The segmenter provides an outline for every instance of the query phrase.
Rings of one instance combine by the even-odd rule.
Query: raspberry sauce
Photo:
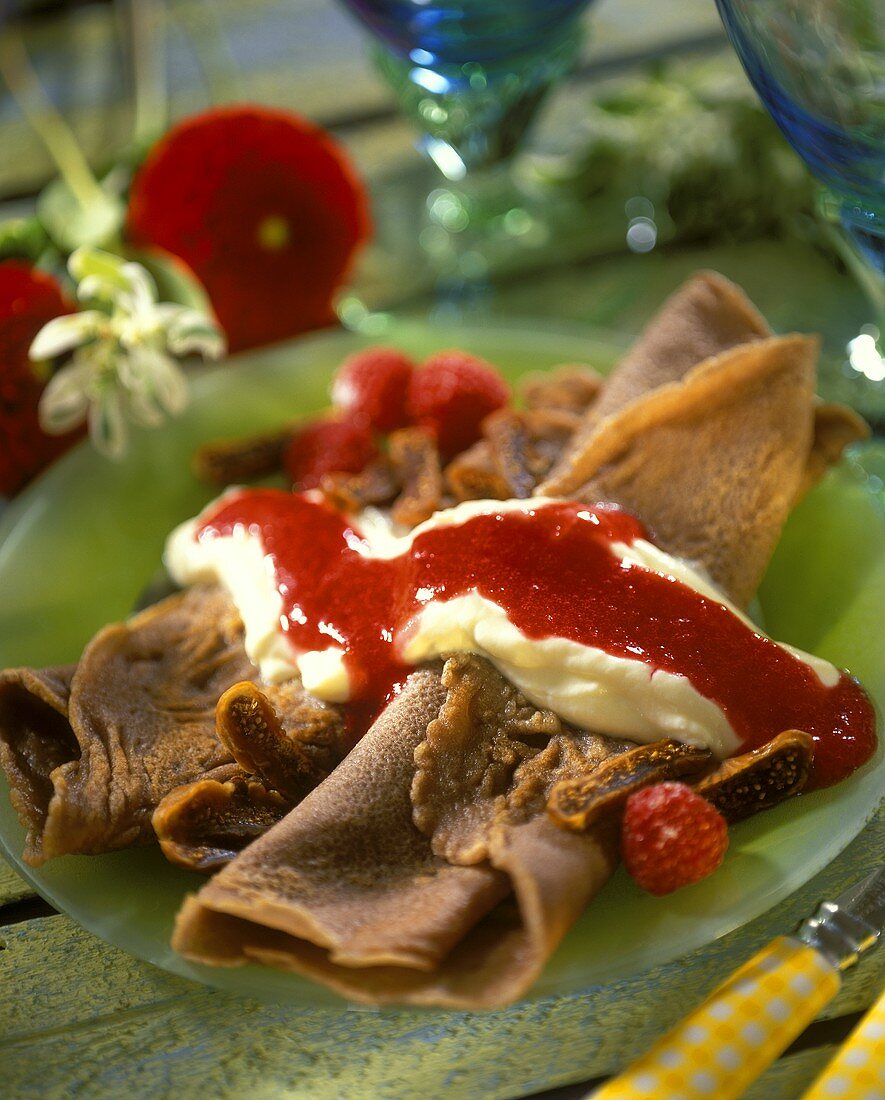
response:
[[[721,707],[746,752],[791,727],[809,732],[816,743],[811,785],[821,787],[841,780],[870,758],[876,743],[873,705],[855,680],[843,673],[833,687],[824,686],[812,668],[748,626],[725,607],[672,578],[620,560],[609,545],[649,537],[638,520],[618,508],[554,502],[526,511],[472,516],[463,523],[419,532],[408,551],[392,559],[366,557],[361,533],[329,504],[310,496],[260,488],[228,496],[201,518],[196,537],[201,540],[230,534],[239,527],[260,538],[271,564],[283,607],[280,626],[296,653],[338,646],[344,650],[352,694],[348,707],[352,725],[361,733],[412,669],[399,655],[409,624],[429,600],[446,601],[474,591],[502,607],[515,625],[530,638],[562,637],[687,678],[698,692]]]

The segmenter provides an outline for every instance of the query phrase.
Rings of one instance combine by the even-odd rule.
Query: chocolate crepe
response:
[[[758,587],[785,521],[805,479],[813,438],[816,341],[800,335],[765,339],[736,347],[695,367],[682,380],[661,386],[601,422],[585,442],[577,446],[566,471],[540,487],[542,492],[585,500],[616,502],[645,521],[655,542],[670,554],[703,564],[714,581],[739,604],[746,604]]]
[[[594,438],[608,421],[618,423],[619,414],[649,399],[655,391],[681,381],[702,364],[726,359],[722,353],[766,339],[772,335],[768,325],[740,288],[716,272],[699,272],[671,295],[606,381],[550,475],[539,484],[538,492],[569,497],[578,494],[593,474]],[[795,487],[796,501],[837,461],[848,444],[867,437],[870,431],[861,418],[848,407],[812,400],[813,433],[806,453],[804,475]],[[651,524],[652,516],[637,512]],[[808,399],[797,393],[796,401]],[[638,423],[627,417],[627,425]]]
[[[771,335],[768,324],[740,288],[718,273],[703,271],[694,275],[666,300],[604,385],[599,396],[589,409],[574,444],[579,449],[602,420],[654,389],[680,379],[696,365],[731,348]],[[557,469],[552,479],[567,468],[568,458],[565,466]]]
[[[36,671],[25,669],[6,671],[0,679],[0,758],[12,788],[12,801],[28,834],[23,858],[34,866],[61,854],[103,852],[154,839],[150,814],[163,794],[232,759],[215,734],[214,710],[220,693],[234,682],[257,674],[242,646],[242,623],[227,596],[217,588],[197,587],[169,598],[124,623],[107,626],[88,644],[76,668]]]
[[[609,823],[583,836],[553,826],[544,809],[551,784],[591,767],[626,745],[565,727],[553,713],[532,707],[483,659],[462,655],[449,659],[442,673],[427,669],[412,674],[403,689],[337,770],[296,808],[185,903],[177,922],[172,946],[191,958],[221,966],[260,962],[314,977],[349,997],[371,1003],[400,1002],[470,1008],[492,1007],[514,1000],[531,985],[559,940],[614,869],[616,840]],[[512,891],[515,900],[497,904]]]
[[[580,775],[584,782],[629,745],[565,727],[556,716],[528,705],[485,661],[462,655],[448,659],[440,681],[430,672],[416,673],[345,762],[298,807],[184,905],[177,922],[173,946],[195,960],[226,965],[261,962],[317,978],[345,995],[374,1003],[393,1001],[476,1008],[506,1004],[526,991],[566,930],[607,879],[615,862],[617,820],[604,815],[583,833],[556,828],[544,810],[553,787]],[[540,492],[621,503],[645,521],[664,548],[696,562],[740,602],[752,596],[791,505],[807,482],[815,428],[813,389],[815,341],[800,337],[772,338],[761,318],[738,290],[716,276],[696,277],[672,299],[585,413],[574,442]],[[837,417],[823,435],[835,455],[846,424]],[[482,456],[464,464],[471,476],[483,474]],[[485,476],[501,475],[496,462]]]
[[[601,820],[582,834],[554,826],[544,810],[553,786],[578,775],[586,777],[628,746],[562,725],[554,714],[531,706],[483,660],[459,655],[442,670],[417,671],[349,757],[290,813],[240,854],[180,912],[174,943],[190,957],[231,966],[257,960],[312,976],[356,999],[483,1007],[507,1003],[527,990],[562,936],[612,871],[616,840],[611,820]],[[561,457],[541,491],[619,501],[644,519],[662,545],[705,566],[740,601],[753,591],[791,503],[859,427],[837,411],[815,418],[812,402],[813,343],[796,336],[777,341],[742,294],[718,276],[701,275],[672,298],[599,394],[581,389],[582,410],[555,410],[577,424],[559,435],[536,431],[530,418],[544,408],[498,418],[498,451],[508,459],[509,480],[529,487]],[[161,631],[150,617],[104,631],[90,644],[77,671],[12,672],[0,684],[0,750],[13,783],[13,799],[30,830],[29,853],[35,862],[63,851],[101,851],[147,838],[149,813],[165,793],[196,781],[213,799],[244,800],[256,779],[235,766],[211,730],[210,704],[234,679],[252,679],[229,603],[212,610],[195,597],[188,631],[174,607]],[[172,839],[191,857],[196,847],[186,831]],[[197,838],[196,845],[212,863],[219,850]],[[162,651],[171,629],[174,651],[165,663]],[[181,666],[190,671],[191,684],[181,692]],[[37,748],[35,734],[45,726],[47,745]]]

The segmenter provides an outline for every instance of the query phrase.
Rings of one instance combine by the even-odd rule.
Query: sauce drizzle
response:
[[[198,522],[198,540],[228,535],[241,526],[260,538],[272,565],[283,608],[280,627],[296,652],[342,647],[352,691],[348,709],[352,728],[362,732],[412,670],[399,654],[408,625],[429,600],[449,600],[474,591],[501,606],[522,633],[532,638],[561,637],[688,678],[697,691],[720,706],[741,742],[740,752],[761,745],[786,728],[806,730],[816,742],[810,786],[827,786],[842,779],[870,758],[876,745],[874,708],[858,683],[844,672],[833,687],[825,686],[811,667],[745,624],[727,608],[674,579],[619,559],[608,544],[649,537],[637,519],[614,507],[554,502],[526,511],[472,516],[463,523],[419,532],[408,551],[392,559],[367,557],[360,532],[326,502],[311,496],[259,488],[227,496]]]

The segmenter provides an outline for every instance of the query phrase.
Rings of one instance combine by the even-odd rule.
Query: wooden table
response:
[[[734,933],[668,966],[575,996],[534,1001],[492,1014],[302,1009],[265,1004],[197,985],[149,966],[107,945],[48,907],[11,868],[0,864],[0,998],[0,1096],[11,1099],[67,1097],[110,1098],[228,1096],[330,1098],[484,1097],[575,1096],[624,1065],[753,952],[879,863],[885,844],[885,817],[880,813],[838,860],[783,903]],[[864,306],[852,284],[802,243],[759,240],[728,249],[698,249],[640,257],[621,253],[589,264],[554,265],[502,287],[482,308],[492,315],[535,315],[556,324],[589,323],[625,333],[635,332],[664,294],[692,269],[714,265],[744,284],[779,330],[800,326],[813,314],[824,332],[848,333],[863,320]],[[294,107],[335,129],[376,191],[416,165],[410,129],[393,111],[389,95],[364,60],[359,35],[337,9],[322,1],[216,0],[216,14],[238,63],[243,95]],[[545,118],[541,140],[556,145],[579,115],[595,76],[662,52],[714,49],[722,40],[712,3],[702,0],[655,6],[644,0],[603,0],[595,9],[582,72],[564,88]],[[59,88],[82,142],[97,159],[122,139],[129,117],[112,90],[120,80],[107,7],[81,8],[70,21],[52,15],[28,26],[28,41],[45,80]],[[885,972],[885,950],[848,974],[839,997],[747,1095],[758,1100],[788,1100],[799,1095],[880,990]],[[9,210],[24,208],[50,171],[43,154],[8,102],[0,101],[0,148],[14,153],[0,159],[0,189]],[[194,110],[205,102],[196,65],[181,42],[181,29],[198,27],[206,12],[195,0],[177,0],[168,36],[174,112]],[[74,64],[70,58],[101,59],[101,64]]]

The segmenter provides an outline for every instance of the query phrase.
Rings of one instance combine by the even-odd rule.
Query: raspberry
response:
[[[508,402],[510,394],[509,387],[491,364],[458,349],[436,353],[425,361],[413,374],[407,398],[407,410],[412,421],[434,433],[444,460],[448,460],[480,439],[482,421],[488,415]]]
[[[700,880],[713,872],[721,863],[728,845],[727,823],[717,810],[685,784],[674,782],[662,782],[634,792],[628,799],[622,826],[621,849],[626,868],[640,886],[655,895],[663,895]]]
[[[386,347],[374,347],[356,353],[344,361],[334,379],[332,389],[332,402],[354,422],[361,423],[383,434],[407,425],[406,397],[414,366],[413,361],[397,349]]]
[[[284,457],[284,468],[296,489],[318,488],[324,475],[335,472],[359,473],[379,453],[369,428],[351,421],[328,418],[313,421],[295,433],[288,443]]]

